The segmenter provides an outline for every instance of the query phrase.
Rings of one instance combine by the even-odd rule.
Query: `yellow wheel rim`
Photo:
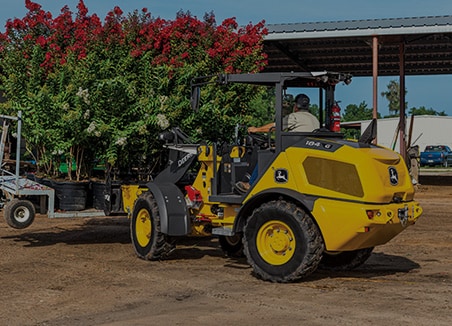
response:
[[[147,209],[143,208],[138,213],[135,223],[135,231],[136,237],[138,242],[141,247],[146,247],[149,243],[151,236],[152,227],[150,214],[149,213]]]
[[[294,254],[296,246],[295,236],[291,228],[286,224],[280,221],[273,220],[265,223],[258,231],[256,240],[256,244],[258,252],[264,261],[272,265],[282,265],[290,261]]]

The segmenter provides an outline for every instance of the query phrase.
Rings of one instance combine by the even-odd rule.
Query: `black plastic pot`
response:
[[[92,200],[92,207],[99,210],[104,210],[105,208],[105,204],[106,186],[105,182],[100,182],[92,181],[91,184],[91,192],[90,196]]]
[[[74,182],[66,181],[64,182],[52,181],[52,186],[55,190],[56,204],[56,208],[61,210],[70,211],[77,211],[84,210],[86,207],[88,192],[89,182]]]

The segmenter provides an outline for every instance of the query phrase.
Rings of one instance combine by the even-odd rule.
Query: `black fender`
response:
[[[149,182],[146,186],[153,195],[157,203],[159,211],[160,219],[161,232],[171,236],[183,236],[189,234],[191,231],[191,227],[189,215],[185,200],[184,194],[182,192],[174,183],[161,183]]]
[[[311,213],[313,209],[315,201],[319,198],[317,197],[304,194],[298,192],[290,189],[282,188],[271,188],[273,189],[266,190],[259,193],[250,198],[241,208],[236,217],[233,228],[234,232],[242,232],[248,218],[253,213],[254,209],[266,202],[279,199],[284,198],[291,201],[304,208],[307,212]]]

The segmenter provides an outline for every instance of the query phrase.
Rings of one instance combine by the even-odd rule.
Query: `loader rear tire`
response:
[[[34,204],[27,200],[22,200],[18,198],[14,198],[5,205],[3,214],[7,224],[13,228],[18,229],[22,229],[26,228],[32,224],[34,220],[35,216],[35,209]]]
[[[140,258],[148,260],[159,260],[164,258],[170,254],[174,249],[174,245],[168,241],[168,236],[160,232],[161,226],[158,205],[151,192],[145,192],[136,199],[131,220],[130,229],[132,242],[136,253]]]
[[[243,250],[242,233],[238,233],[233,236],[219,236],[219,242],[222,249],[226,254],[229,257],[239,258],[244,256]]]
[[[304,278],[316,270],[321,258],[324,246],[320,232],[313,220],[302,208],[292,203],[282,200],[277,200],[263,204],[255,210],[247,222],[244,232],[244,252],[249,264],[252,266],[254,274],[259,278],[273,282],[289,282]]]
[[[324,270],[339,271],[343,271],[350,270],[356,268],[364,263],[371,255],[374,247],[359,249],[354,251],[332,252],[325,251],[319,266],[319,268]]]

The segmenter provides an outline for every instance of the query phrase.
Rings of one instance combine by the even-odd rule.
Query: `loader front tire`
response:
[[[160,216],[157,203],[151,192],[145,192],[136,199],[131,220],[130,229],[132,242],[137,256],[143,259],[150,260],[159,260],[164,258],[169,255],[174,248],[174,245],[168,241],[168,236],[160,232]]]
[[[3,214],[7,224],[13,228],[18,229],[22,229],[26,228],[32,224],[34,220],[35,216],[35,209],[34,204],[27,200],[22,200],[18,198],[14,198],[5,205]]]
[[[282,200],[277,200],[263,204],[255,210],[247,222],[244,232],[244,252],[249,264],[252,266],[254,274],[259,278],[273,282],[291,282],[307,276],[316,270],[321,258],[324,246],[320,231],[309,215],[300,207],[290,202]]]

